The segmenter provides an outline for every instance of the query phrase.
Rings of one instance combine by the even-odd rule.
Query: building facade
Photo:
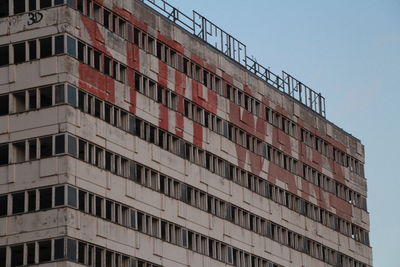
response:
[[[325,119],[324,98],[288,74],[277,76],[248,57],[245,45],[199,14],[185,15],[164,1],[84,0],[0,0],[0,267],[29,265],[50,266],[138,267],[151,266],[185,266],[304,267],[321,266],[372,267],[372,250],[369,243],[369,215],[366,204],[367,186],[364,174],[364,148],[359,140]]]

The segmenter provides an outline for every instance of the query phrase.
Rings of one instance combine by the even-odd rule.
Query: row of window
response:
[[[159,59],[165,62],[172,67],[176,68],[190,77],[200,82],[210,89],[218,93],[257,116],[261,117],[261,108],[263,105],[260,101],[231,85],[209,71],[203,68],[173,49],[154,38],[131,24],[118,15],[107,9],[97,4],[91,4],[91,1],[86,1],[80,0],[74,8],[78,9],[82,13],[93,19],[97,22],[103,25],[108,29],[117,33],[124,38],[150,53],[154,55]],[[291,136],[296,137],[296,123],[284,116],[264,105],[265,112],[264,119],[268,122]],[[326,146],[330,145],[326,141],[320,138]],[[359,166],[363,164],[353,158]],[[113,27],[110,23],[111,20],[115,22]],[[356,172],[363,177],[362,171]],[[222,84],[227,84],[224,89]],[[323,148],[315,148],[319,151]],[[90,13],[93,7],[94,12]]]
[[[297,160],[287,155],[279,150],[237,127],[233,124],[223,119],[208,112],[203,108],[195,104],[191,101],[185,98],[184,101],[184,116],[197,122],[207,128],[219,134],[261,156],[283,168],[293,173],[297,174]],[[305,167],[309,169],[308,165],[303,164],[303,171],[302,175],[305,179],[347,201],[357,206],[366,210],[366,199],[356,192],[350,189],[346,186],[322,174],[317,172],[313,169],[312,174],[320,177],[315,180],[310,178],[309,173],[304,171]],[[149,78],[136,72],[135,75],[135,89],[139,92],[153,99],[158,102],[165,104],[162,97],[164,94],[173,96],[173,103],[176,103],[176,95],[168,89],[165,89],[157,83]],[[176,105],[167,105],[176,111]],[[320,183],[321,178],[329,182],[327,183]],[[333,191],[330,187],[326,187],[327,184],[332,185]],[[336,190],[340,187],[340,191]]]
[[[218,241],[207,237],[175,224],[161,219],[131,208],[127,206],[80,189],[69,186],[56,186],[54,187],[44,188],[23,192],[13,193],[9,195],[12,200],[13,205],[8,206],[16,206],[20,207],[22,202],[37,203],[38,200],[29,197],[26,201],[18,199],[17,203],[14,196],[19,195],[28,197],[31,191],[37,194],[40,203],[44,198],[47,204],[44,209],[55,208],[66,205],[80,210],[81,211],[104,219],[139,231],[162,240],[191,250],[223,262],[237,266],[260,266],[277,267],[279,266],[267,260],[257,257]],[[259,262],[259,265],[249,265],[249,262],[241,263],[240,256],[245,256],[249,259]],[[69,260],[76,260],[76,257],[72,258],[68,257]],[[31,211],[25,208],[26,213]],[[2,196],[3,198],[8,196]]]
[[[64,0],[0,0],[0,18],[23,13],[36,10],[64,4]],[[10,7],[12,7],[11,9],[10,11]]]
[[[323,254],[313,254],[313,250],[308,250],[303,244],[308,243],[312,246],[319,247],[318,243],[307,239],[282,227],[268,221],[205,193],[156,172],[136,163],[107,151],[105,151],[105,162],[97,166],[103,165],[105,169],[112,171],[148,187],[197,207],[246,228],[259,233],[285,245],[306,253],[325,261],[329,262],[329,258],[322,257]],[[8,197],[3,195],[0,199],[0,215],[7,215],[7,209],[10,209],[8,213],[15,214],[26,211],[40,209],[46,209],[64,204],[65,198],[69,206],[77,207],[77,202],[76,189],[69,187],[65,194],[64,192],[64,186],[54,188],[54,194],[51,188],[13,194]],[[54,140],[56,149],[55,153],[61,153],[65,151],[65,147],[68,147],[68,152],[76,157],[76,151],[79,150],[79,157],[84,160],[89,160],[91,153],[87,150],[91,145],[82,140],[77,141],[74,137],[68,135],[68,146],[65,145],[65,140],[63,135],[56,135]],[[102,204],[95,209],[90,205],[89,211],[94,211],[96,215],[101,217],[104,213],[106,219],[111,219],[111,211],[106,201],[106,211],[104,212],[102,208]],[[352,238],[357,239],[361,236],[364,237],[365,233],[354,226],[351,228]],[[104,150],[92,145],[92,151],[101,152],[96,156],[91,158],[98,160],[97,165],[104,156]],[[300,199],[291,195],[287,195],[287,202],[296,205]],[[275,192],[274,188],[267,186],[267,191],[272,195],[282,194],[284,192]],[[297,237],[300,241],[292,243],[293,237]],[[12,205],[7,205],[10,198]],[[322,246],[321,250],[328,249]],[[99,204],[103,202],[96,199]],[[97,163],[94,160],[90,163]],[[79,143],[79,148],[75,147]],[[90,203],[94,203],[93,199]]]
[[[330,145],[326,141],[303,128],[301,128],[301,141],[307,145],[313,148],[322,154],[332,159],[336,162],[340,164],[345,167],[350,168],[350,170],[363,177],[364,177],[364,167],[362,163],[353,157],[342,151],[334,147],[330,151]]]
[[[60,261],[65,260],[79,263],[84,265],[96,267],[157,267],[158,265],[145,261],[114,251],[88,243],[84,241],[68,238],[61,237],[61,238],[50,239],[10,245],[11,246],[0,247],[0,266],[5,267],[32,266],[31,265],[47,263],[53,261]]]
[[[339,197],[340,198],[357,207],[366,211],[367,211],[367,201],[365,197],[355,191],[352,190],[346,186],[323,174],[319,172],[313,168],[303,163],[303,177],[308,181]]]
[[[165,149],[182,157],[198,164],[251,190],[263,196],[273,200],[294,210],[312,219],[322,223],[333,229],[353,238],[358,241],[368,244],[368,233],[361,229],[353,232],[361,231],[360,235],[352,235],[350,230],[350,223],[343,221],[337,216],[327,211],[320,209],[312,204],[299,198],[298,203],[300,204],[292,205],[287,199],[292,195],[288,192],[277,188],[263,179],[253,175],[207,152],[205,153],[201,150],[156,127],[145,122],[138,118],[133,116],[111,104],[103,101],[82,91],[79,91],[79,107],[84,113],[90,110],[92,115],[98,117],[143,139],[160,146]],[[104,153],[102,148],[96,147],[95,145],[87,144],[83,141],[79,141],[78,148],[76,148],[76,142],[73,137],[67,136],[72,141],[68,143],[68,150],[72,155],[77,156],[76,151],[80,151],[78,157],[100,167],[124,176],[128,177],[128,160],[121,157],[113,157],[111,152]],[[22,142],[13,143],[15,158],[11,162],[20,162],[37,158],[37,154],[43,157],[52,155],[51,137],[45,137],[38,140],[34,139]],[[3,151],[3,155],[0,159],[0,164],[8,164],[8,150],[6,146],[0,146],[0,151]],[[55,147],[64,147],[66,143],[61,135],[55,139],[56,144]],[[59,148],[55,153],[57,154],[66,151]],[[75,88],[68,84],[65,88]],[[271,193],[273,192],[279,192],[279,194]],[[121,164],[114,163],[121,161]],[[360,229],[357,225],[355,229]]]

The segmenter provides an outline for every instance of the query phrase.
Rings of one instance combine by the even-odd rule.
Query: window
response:
[[[4,66],[9,64],[9,49],[8,45],[4,46],[1,46],[0,49],[0,66]],[[1,8],[0,7],[0,12],[2,12]],[[7,12],[8,14],[8,11]]]
[[[28,42],[29,50],[29,60],[33,60],[37,59],[37,49],[36,40],[33,40]]]
[[[27,264],[35,264],[35,243],[28,243],[27,246]]]
[[[9,96],[7,95],[2,95],[4,96],[0,96],[0,116],[8,115],[9,113]]]
[[[84,62],[85,46],[84,44],[78,41],[78,59],[79,61]]]
[[[37,108],[37,93],[35,89],[34,90],[30,90],[28,93],[29,106],[29,110],[33,110]]]
[[[40,9],[47,8],[47,7],[51,7],[51,0],[40,0]]]
[[[68,135],[68,153],[73,156],[76,157],[77,155],[77,141],[75,137],[71,136]]]
[[[75,57],[76,57],[76,40],[72,38],[69,36],[67,36],[67,51],[70,56]]]
[[[26,96],[25,92],[18,92],[20,93],[15,93],[13,94],[14,98],[15,108],[14,108],[15,110],[14,111],[18,113],[19,112],[23,112],[25,111],[26,103]]]
[[[19,246],[15,246],[11,247],[11,267],[21,266],[23,265],[24,253],[24,245],[17,245]]]
[[[100,67],[101,63],[101,53],[95,50],[94,53],[94,68],[100,71],[101,71]]]
[[[46,38],[44,38],[39,40],[40,44],[40,56],[41,58],[50,57],[52,54],[52,38],[50,37]]]
[[[13,203],[13,214],[21,213],[24,212],[25,194],[26,193],[22,192],[20,193],[16,193],[12,195]]]
[[[61,154],[65,152],[65,135],[59,135],[55,137],[55,154]]]
[[[30,140],[28,141],[29,155],[29,160],[32,160],[37,159],[37,143],[36,139],[32,139],[34,140]]]
[[[7,195],[2,195],[4,196],[0,196],[0,216],[7,216],[8,203],[8,199]]]
[[[20,63],[25,62],[26,58],[25,46],[25,42],[16,44],[13,45],[14,51],[14,64],[16,64]]]
[[[40,194],[40,208],[41,210],[46,209],[48,209],[52,207],[52,188],[48,188],[44,189],[41,189],[39,190]]]
[[[96,213],[95,215],[99,217],[102,217],[102,211],[103,199],[97,196],[96,197]]]
[[[35,211],[36,209],[36,191],[29,191],[28,194],[28,211]]]
[[[77,193],[76,189],[68,186],[68,205],[73,207],[77,207]]]
[[[9,159],[8,144],[4,145],[0,145],[0,165],[5,165],[9,163]]]
[[[67,239],[67,256],[68,260],[76,261],[77,259],[77,241],[75,240]]]
[[[40,106],[43,107],[50,107],[52,104],[52,87],[50,86],[48,87],[40,88]]]
[[[29,11],[32,11],[37,9],[36,6],[36,0],[29,0]]]
[[[85,254],[86,248],[87,245],[85,243],[79,242],[78,247],[78,262],[84,264],[85,264],[86,252]]]
[[[56,36],[55,39],[55,55],[62,54],[64,53],[64,36],[62,35],[58,36]]]
[[[102,262],[103,260],[103,250],[97,247],[96,246],[95,255],[95,267],[101,267],[103,266]]]
[[[51,259],[51,241],[49,240],[47,241],[43,241],[38,243],[39,245],[39,263],[40,263],[52,260]]]
[[[60,206],[64,205],[65,201],[64,186],[60,186],[55,188],[55,205],[53,206]]]
[[[63,259],[64,257],[64,239],[58,239],[54,240],[54,258],[55,260],[59,259]]]
[[[106,75],[110,75],[111,74],[111,70],[110,72],[111,69],[110,67],[111,65],[111,59],[109,57],[105,56],[104,57],[104,72]]]
[[[50,157],[52,156],[52,138],[51,136],[49,137],[40,138],[40,156],[41,158]]]
[[[56,85],[55,88],[55,104],[57,104],[64,103],[65,101],[65,89],[63,84],[59,85]]]
[[[0,18],[5,17],[7,17],[9,14],[9,1],[7,0],[0,0]],[[2,262],[1,263],[1,259],[0,260],[0,266]],[[1,55],[0,57],[1,59]],[[5,264],[4,265],[5,267]],[[0,257],[1,258],[1,256]]]

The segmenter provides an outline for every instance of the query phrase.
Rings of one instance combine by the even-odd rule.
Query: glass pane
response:
[[[55,190],[55,206],[60,206],[64,205],[65,201],[64,186],[59,186],[61,187],[56,187]]]
[[[71,136],[68,135],[68,153],[73,156],[76,157],[77,155],[77,142],[75,137]]]
[[[40,210],[47,209],[51,208],[52,204],[52,188],[47,188],[45,189],[41,189],[39,190],[40,194]]]
[[[77,104],[76,95],[76,88],[70,85],[68,85],[68,103],[74,106],[78,105]]]
[[[58,239],[54,241],[54,259],[63,259],[64,257],[64,239]]]
[[[68,205],[70,206],[77,207],[77,192],[75,188],[69,187],[68,188]]]
[[[76,40],[72,38],[69,36],[67,36],[67,51],[70,56],[76,57]]]
[[[58,36],[56,36],[55,39],[55,53],[56,55],[61,54],[65,53],[64,52],[64,36],[62,35]]]
[[[65,101],[65,94],[64,85],[62,84],[60,85],[56,85],[55,88],[55,104],[64,103]]]
[[[56,154],[60,154],[65,152],[65,135],[59,135],[55,137],[55,152]]]

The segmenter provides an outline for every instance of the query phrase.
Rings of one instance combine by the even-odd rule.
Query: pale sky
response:
[[[167,0],[171,4],[191,15],[192,8],[247,45],[247,53],[256,57],[259,62],[279,75],[283,69],[326,97],[327,118],[361,140],[366,149],[366,174],[369,190],[368,202],[371,219],[371,240],[374,256],[374,267],[400,267],[400,210],[399,206],[400,188],[399,171],[395,172],[400,156],[400,112],[398,111],[400,95],[400,0],[356,0],[350,1],[340,0],[332,1],[310,0],[200,0]]]

